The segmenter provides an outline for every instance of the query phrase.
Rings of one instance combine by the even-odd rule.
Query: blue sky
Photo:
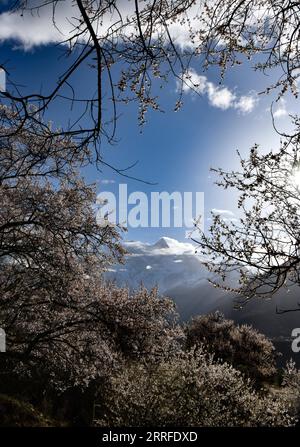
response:
[[[118,142],[112,146],[104,143],[102,148],[105,160],[118,168],[124,168],[138,160],[138,165],[131,171],[132,175],[157,184],[152,186],[126,178],[121,177],[107,167],[100,172],[93,166],[89,166],[81,172],[89,182],[97,182],[97,191],[104,190],[117,192],[119,183],[126,183],[129,191],[142,191],[149,195],[153,191],[193,191],[203,191],[205,198],[205,212],[207,218],[211,209],[224,209],[236,212],[236,195],[230,191],[223,191],[213,185],[214,177],[209,171],[210,167],[237,168],[238,162],[235,152],[237,148],[244,155],[255,142],[261,144],[262,150],[277,149],[279,138],[273,129],[269,108],[274,97],[255,95],[272,82],[272,78],[253,71],[247,63],[227,72],[223,83],[237,99],[244,95],[252,95],[258,100],[251,112],[243,113],[236,108],[230,107],[224,110],[214,105],[208,91],[198,95],[189,91],[184,96],[184,105],[178,113],[172,112],[177,98],[177,88],[175,80],[171,78],[160,94],[160,103],[166,113],[152,112],[147,115],[148,122],[141,131],[138,125],[136,104],[123,107],[117,130]],[[20,83],[29,91],[34,91],[54,85],[57,73],[61,70],[65,61],[57,58],[61,55],[61,49],[52,44],[34,47],[26,50],[19,40],[11,39],[7,41],[3,39],[0,48],[0,64],[6,62],[9,69],[9,77]],[[185,228],[130,228],[124,238],[152,242],[163,236],[169,236],[183,241],[185,237]],[[285,102],[277,105],[278,112],[276,122],[279,129],[286,130],[289,126],[289,118],[286,112],[297,112],[296,101],[288,97]],[[93,86],[94,76],[87,67],[74,78],[73,86],[83,94]],[[200,75],[205,75],[208,83],[217,90],[220,76],[216,69],[201,73],[200,65],[195,64],[193,68]],[[58,105],[50,110],[49,115],[56,125],[65,121],[68,112]]]

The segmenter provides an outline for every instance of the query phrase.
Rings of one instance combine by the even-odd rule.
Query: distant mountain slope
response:
[[[107,273],[107,277],[116,281],[118,285],[127,286],[132,289],[139,287],[142,283],[148,288],[158,285],[160,293],[172,298],[177,304],[181,319],[186,320],[195,315],[220,310],[229,318],[233,318],[236,322],[250,324],[269,336],[285,350],[285,358],[293,357],[300,365],[300,353],[295,355],[291,350],[291,333],[293,329],[300,326],[300,311],[281,314],[276,313],[276,307],[286,309],[297,308],[297,304],[300,300],[300,288],[294,287],[289,294],[284,289],[271,300],[261,300],[255,299],[251,301],[241,310],[234,310],[234,296],[218,288],[213,287],[207,280],[209,275],[202,263],[201,257],[195,254],[195,247],[189,243],[182,243],[170,238],[164,237],[152,245],[139,242],[126,242],[125,246],[130,254],[127,258],[125,265],[116,266]]]
[[[127,257],[125,265],[120,266],[116,266],[106,275],[111,279],[115,279],[119,285],[127,285],[131,288],[137,288],[142,283],[149,288],[158,285],[160,292],[164,293],[168,290],[178,286],[183,286],[190,287],[197,284],[201,280],[206,280],[207,272],[201,264],[201,259],[195,255],[195,249],[193,245],[189,243],[181,243],[173,239],[164,237],[152,245],[139,242],[126,242],[125,246],[130,255]]]

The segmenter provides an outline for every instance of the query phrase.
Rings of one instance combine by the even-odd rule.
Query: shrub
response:
[[[237,369],[259,382],[269,378],[276,373],[275,356],[275,348],[268,338],[250,326],[246,325],[237,325],[231,320],[227,320],[219,311],[211,314],[195,317],[185,328],[187,348],[204,344],[209,352],[214,353],[216,357],[231,364]]]
[[[0,394],[0,427],[23,427],[52,426],[58,423],[53,421],[46,417],[38,411],[31,405],[27,402],[21,401],[15,398],[5,395]]]
[[[192,351],[181,354],[170,360],[152,364],[141,362],[132,362],[110,380],[110,384],[106,387],[103,398],[103,417],[97,421],[98,425],[137,426],[288,426],[294,424],[294,419],[288,412],[289,405],[288,398],[285,394],[258,393],[251,386],[250,379],[246,379],[241,372],[236,370],[230,365],[216,361],[212,357],[201,350]]]
[[[283,372],[283,377],[282,384],[285,388],[287,393],[289,393],[292,404],[299,420],[300,416],[300,370],[296,368],[295,362],[291,359],[286,365],[286,367]]]
[[[32,305],[20,310],[19,314],[9,332],[9,352],[0,357],[0,371],[6,381],[23,380],[27,383],[32,383],[36,392],[56,390],[63,393],[67,388],[79,387],[83,389],[108,376],[128,359],[146,359],[167,358],[175,354],[180,350],[184,336],[182,329],[178,324],[174,303],[170,300],[159,296],[157,289],[147,291],[144,287],[132,293],[127,289],[117,287],[113,284],[107,284],[100,278],[91,277],[74,281],[74,287],[69,291],[69,295],[50,299],[45,296],[42,304],[32,298]],[[12,316],[16,310],[12,302],[6,313]],[[0,318],[7,310],[2,308],[0,312]]]

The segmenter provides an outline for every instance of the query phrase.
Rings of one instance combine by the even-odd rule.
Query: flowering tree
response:
[[[239,192],[238,206],[242,212],[239,222],[225,222],[220,215],[213,214],[213,221],[208,234],[201,233],[198,243],[200,251],[207,256],[208,260],[206,264],[209,270],[219,275],[220,281],[215,281],[215,285],[220,285],[241,295],[241,300],[246,301],[253,296],[270,296],[283,287],[290,287],[294,285],[299,285],[299,227],[299,135],[283,141],[279,151],[260,155],[257,146],[252,147],[249,159],[240,159],[241,171],[226,172],[222,170],[215,170],[221,177],[217,184],[225,188],[233,188]],[[235,286],[232,278],[238,276],[238,284]],[[232,282],[223,282],[230,277]]]
[[[195,346],[205,345],[206,349],[220,359],[231,364],[237,369],[241,370],[246,376],[250,377],[259,383],[263,380],[269,379],[276,373],[275,348],[271,341],[265,336],[250,326],[246,325],[235,325],[234,321],[225,319],[224,315],[218,312],[211,314],[194,317],[186,326],[185,330],[186,336],[186,343],[188,348]]]
[[[299,75],[299,7],[297,2],[272,0],[220,0],[216,2],[195,0],[150,0],[146,1],[132,0],[128,2],[114,1],[83,0],[62,2],[55,0],[19,0],[5,13],[16,18],[39,20],[44,23],[50,33],[49,41],[59,43],[65,51],[66,61],[60,64],[62,70],[49,88],[28,93],[15,83],[8,64],[1,64],[8,75],[7,90],[0,92],[1,101],[11,106],[19,118],[19,130],[28,122],[41,123],[44,115],[55,102],[61,106],[70,105],[70,123],[56,129],[46,126],[49,131],[57,136],[72,137],[77,146],[84,147],[93,142],[96,152],[96,161],[104,162],[98,144],[102,135],[109,141],[114,141],[119,105],[137,101],[140,125],[145,122],[147,109],[162,110],[159,101],[159,89],[167,81],[174,78],[179,82],[179,97],[174,108],[178,111],[182,102],[182,91],[186,82],[190,83],[188,74],[191,64],[198,63],[203,70],[210,65],[219,65],[223,74],[228,66],[241,64],[245,58],[259,57],[254,61],[255,68],[264,71],[280,67],[280,79],[266,90],[278,87],[280,96],[289,88],[297,95],[296,81]],[[83,97],[73,81],[75,75],[86,67],[96,75],[90,78],[93,89]]]
[[[120,244],[120,229],[111,225],[101,226],[96,223],[94,206],[95,196],[93,187],[85,185],[76,172],[76,155],[69,156],[70,141],[58,138],[51,140],[51,144],[44,146],[45,140],[39,125],[34,139],[31,128],[26,128],[14,135],[10,133],[10,128],[3,126],[2,130],[0,168],[0,261],[1,265],[0,282],[1,297],[0,304],[0,326],[7,331],[7,354],[0,360],[17,359],[18,365],[31,361],[33,354],[46,364],[47,348],[54,359],[59,356],[56,351],[56,347],[63,345],[61,360],[67,353],[66,345],[74,348],[73,355],[81,353],[85,356],[92,347],[88,342],[88,329],[93,319],[86,310],[91,304],[88,298],[96,286],[93,282],[93,275],[98,277],[111,262],[116,262],[122,260],[123,250]],[[63,335],[71,337],[70,333],[74,338],[74,344],[66,338],[62,341]],[[4,108],[0,111],[6,116],[12,112]],[[87,325],[84,334],[80,329],[86,321]],[[83,300],[86,291],[87,302]],[[78,341],[83,338],[81,346]],[[89,346],[85,351],[85,345]]]
[[[279,392],[275,394],[266,391],[260,392],[254,391],[249,380],[245,379],[240,371],[235,370],[231,365],[219,363],[200,349],[179,354],[176,358],[161,362],[157,365],[146,364],[141,362],[131,364],[111,377],[110,385],[103,397],[103,418],[99,417],[97,424],[107,426],[111,425],[120,426],[163,426],[168,427],[177,426],[203,426],[207,427],[226,426],[285,426],[294,425],[295,420],[289,404],[294,401],[291,394]]]

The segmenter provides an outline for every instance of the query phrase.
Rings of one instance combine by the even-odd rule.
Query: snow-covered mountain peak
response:
[[[151,251],[160,252],[160,254],[174,255],[191,254],[195,254],[195,249],[194,245],[188,242],[181,242],[176,240],[169,237],[161,237],[157,242],[149,247]]]
[[[127,253],[125,265],[121,266],[117,265],[107,273],[110,279],[116,280],[119,285],[127,285],[131,288],[136,288],[142,283],[149,288],[158,285],[161,292],[185,283],[190,285],[202,280],[207,277],[207,272],[203,267],[201,263],[201,258],[195,254],[195,247],[191,243],[178,241],[168,237],[162,237],[156,243],[152,244],[135,241],[129,241],[124,243]]]
[[[163,249],[172,247],[172,244],[174,247],[174,243],[177,244],[178,244],[178,242],[171,238],[167,237],[162,237],[154,244],[153,245],[154,248]]]

